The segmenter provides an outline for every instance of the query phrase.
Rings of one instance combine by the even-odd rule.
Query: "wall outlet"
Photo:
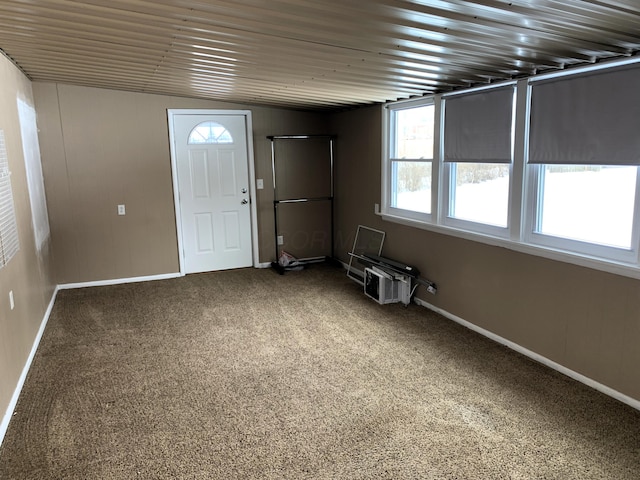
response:
[[[118,215],[125,215],[126,213],[125,205],[123,204],[119,205],[118,206]]]
[[[264,188],[264,184],[263,179],[257,179],[256,182],[256,188],[259,189],[259,190]]]
[[[282,235],[278,235],[280,236],[277,236],[277,243],[278,245],[282,245],[284,244],[284,240]]]
[[[9,293],[9,297],[10,309],[13,310],[15,306],[13,292],[14,291],[10,291]]]

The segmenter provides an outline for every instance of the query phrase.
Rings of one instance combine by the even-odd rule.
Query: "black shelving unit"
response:
[[[270,265],[281,274],[288,270],[298,269],[312,263],[316,263],[334,259],[334,245],[333,241],[334,235],[334,182],[333,178],[334,162],[334,147],[335,135],[273,135],[267,137],[271,142],[272,172],[274,195],[273,207],[274,215],[275,239],[275,261]],[[330,210],[330,255],[303,258],[297,259],[297,265],[290,267],[286,267],[279,264],[278,260],[280,256],[280,246],[278,243],[278,239],[280,232],[279,223],[279,207],[286,204],[299,204],[312,203],[315,202],[328,202]],[[276,142],[281,141],[287,142],[291,141],[298,142],[307,140],[326,140],[328,144],[328,152],[327,159],[329,171],[329,190],[328,195],[312,196],[298,196],[292,197],[284,196],[280,197],[278,188],[279,182],[284,181],[279,177],[276,165]],[[304,161],[303,158],[298,161]]]

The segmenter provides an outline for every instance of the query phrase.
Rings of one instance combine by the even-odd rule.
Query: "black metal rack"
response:
[[[279,206],[285,204],[300,204],[314,202],[329,202],[330,208],[330,258],[334,258],[334,246],[333,242],[334,232],[334,181],[333,177],[334,163],[334,147],[335,135],[274,135],[266,137],[271,141],[272,173],[274,194],[273,208],[274,212],[275,242],[275,260],[272,264],[272,267],[282,274],[287,270],[303,267],[307,264],[325,261],[329,258],[325,255],[298,259],[297,264],[292,267],[288,267],[281,265],[278,261],[280,254],[280,246],[278,243],[279,231],[278,210]],[[302,141],[311,139],[318,140],[328,140],[329,152],[328,158],[330,175],[329,195],[323,196],[300,197],[292,198],[279,198],[278,191],[278,178],[276,166],[276,153],[275,144],[277,140],[290,141]]]

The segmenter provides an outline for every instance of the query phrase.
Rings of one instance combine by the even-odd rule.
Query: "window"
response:
[[[529,241],[542,245],[616,260],[637,262],[636,213],[637,180],[640,161],[640,137],[637,133],[637,121],[640,116],[640,94],[636,86],[640,83],[640,69],[626,67],[594,71],[580,75],[573,75],[531,83],[531,119],[528,168],[531,181],[532,203],[530,223],[527,229]]]
[[[7,153],[5,142],[4,131],[0,129],[0,268],[6,265],[19,250],[19,244],[13,199]]]
[[[472,93],[447,97],[444,102],[444,160],[445,164],[444,223],[449,225],[501,236],[507,236],[509,198],[510,192],[510,173],[512,158],[512,120],[514,108],[514,89],[512,85],[505,87],[485,89]]]
[[[434,132],[435,110],[433,100],[417,104],[403,105],[396,108],[391,108],[388,112],[388,119],[390,128],[389,149],[387,153],[387,198],[386,211],[399,212],[400,215],[418,219],[426,219],[432,212],[431,198],[432,182],[432,166],[434,155]]]
[[[549,165],[545,165],[539,172],[540,178],[537,186],[540,195],[534,232],[546,235],[595,244],[620,248],[629,250],[632,246],[632,233],[637,171],[637,167],[631,166]]]
[[[506,228],[508,223],[508,213],[510,166],[502,164],[468,163],[450,163],[448,173],[450,180],[448,203],[448,218],[488,225],[497,227]]]
[[[188,144],[228,144],[233,143],[233,139],[231,135],[225,127],[215,122],[207,121],[199,124],[192,130],[188,138]]]
[[[629,59],[542,75],[526,79],[386,105],[383,165],[382,215],[383,219],[581,265],[640,278],[640,136],[637,132],[640,106],[640,59]]]
[[[32,221],[37,251],[41,251],[45,242],[50,236],[50,230],[42,168],[41,158],[38,139],[38,132],[36,120],[36,113],[34,107],[19,99],[17,100],[24,158],[26,169],[27,184],[32,214]]]
[[[528,201],[528,215],[526,219],[526,232],[524,240],[529,243],[566,251],[627,263],[638,263],[638,201],[639,196],[638,166],[540,164],[528,166],[529,170],[530,197]]]

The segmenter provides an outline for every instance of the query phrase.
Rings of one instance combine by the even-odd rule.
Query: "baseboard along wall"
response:
[[[26,361],[16,386],[14,392],[0,423],[0,446],[2,444],[11,419],[14,414],[20,394],[44,332],[54,305],[57,295],[60,290],[81,288],[88,287],[113,285],[138,282],[175,278],[181,276],[179,272],[173,273],[150,276],[123,278],[89,282],[61,284],[56,287],[53,293],[35,338],[29,355]]]
[[[56,287],[60,290],[72,289],[89,287],[100,286],[104,286],[151,281],[175,278],[182,276],[180,272],[173,273],[163,274],[158,275],[124,278],[110,279],[97,281],[73,283],[61,284]]]
[[[573,379],[582,383],[624,403],[640,411],[640,401],[628,396],[592,379],[574,371],[518,344],[493,333],[431,304],[418,298],[414,298],[414,302],[419,305],[438,313],[449,319],[486,337],[534,360]]]
[[[57,286],[53,293],[34,341],[28,357],[26,361],[11,399],[0,424],[0,446],[2,444],[11,419],[14,414],[17,403],[25,381],[40,342],[43,335],[57,296],[59,290]]]
[[[413,302],[437,313],[481,335],[507,347],[531,359],[563,374],[596,390],[622,402],[640,411],[640,401],[626,395],[566,367],[520,345],[472,323],[445,310],[435,306],[419,298],[414,297]],[[355,272],[364,278],[364,272],[351,266],[351,271]],[[349,264],[342,262],[344,268],[347,270]]]
[[[640,411],[640,401],[626,395],[596,381],[563,366],[518,344],[493,333],[429,303],[419,298],[414,298],[414,303],[429,309],[455,322],[538,362],[636,409]],[[175,278],[182,276],[179,272],[160,275],[87,282],[63,284],[57,286],[53,293],[28,357],[9,404],[0,424],[0,446],[3,441],[11,419],[14,413],[18,399],[40,342],[43,335],[59,290],[99,286],[103,286]],[[256,268],[268,268],[271,264],[261,264]],[[351,268],[357,273],[364,275],[362,271]],[[343,263],[345,270],[348,264]]]

